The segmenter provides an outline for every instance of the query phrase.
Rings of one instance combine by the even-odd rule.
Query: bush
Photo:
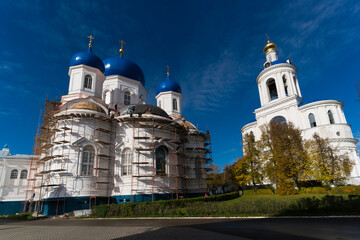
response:
[[[99,205],[94,208],[94,216],[100,217],[113,216],[125,216],[129,217],[138,216],[186,216],[190,215],[185,207],[195,203],[199,203],[216,202],[230,200],[239,197],[239,192],[233,192],[225,194],[206,197],[191,198],[174,200],[164,200],[153,202],[127,203],[122,204],[118,205],[117,204],[105,205]],[[183,210],[173,210],[178,208]]]
[[[33,220],[37,218],[35,217],[34,216],[33,218],[32,213],[21,213],[19,214],[13,214],[5,216],[0,216],[0,219],[4,219],[17,220]]]

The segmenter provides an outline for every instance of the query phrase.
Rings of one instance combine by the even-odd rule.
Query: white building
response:
[[[353,136],[350,125],[347,122],[343,110],[343,103],[335,100],[326,100],[303,104],[303,101],[297,76],[297,68],[292,64],[290,60],[282,61],[278,59],[276,48],[276,44],[269,41],[264,47],[264,51],[266,58],[264,65],[264,69],[259,74],[256,80],[258,87],[260,97],[261,107],[255,110],[256,121],[245,125],[241,130],[242,135],[249,134],[254,134],[256,140],[259,140],[261,136],[260,126],[267,124],[271,121],[286,121],[291,122],[302,131],[303,139],[311,139],[316,132],[320,137],[329,139],[331,143],[339,149],[340,153],[346,153],[355,163],[351,176],[348,182],[351,184],[360,185],[360,161],[356,145],[357,141]]]
[[[8,145],[5,145],[0,152],[0,215],[10,214],[12,213],[21,212],[24,200],[28,181],[27,181],[31,159],[32,155],[25,155],[19,154],[11,155],[10,150]]]
[[[187,197],[202,196],[207,190],[205,170],[210,158],[210,136],[208,132],[203,133],[181,115],[181,88],[176,82],[170,79],[168,71],[166,80],[157,87],[157,106],[146,104],[147,91],[144,86],[145,80],[143,73],[138,65],[123,57],[123,49],[120,49],[120,56],[102,60],[93,54],[90,42],[88,51],[75,54],[70,61],[69,74],[70,78],[68,94],[62,97],[60,102],[47,101],[40,134],[36,142],[36,161],[23,163],[23,168],[13,166],[20,172],[24,168],[29,171],[27,191],[21,196],[23,201],[26,199],[26,208],[44,214],[53,215],[80,209],[88,209],[97,204],[149,201]],[[3,201],[14,199],[7,196],[0,195]],[[10,178],[8,173],[0,177]]]

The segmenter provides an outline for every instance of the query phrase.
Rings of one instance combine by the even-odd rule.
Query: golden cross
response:
[[[122,39],[121,41],[118,42],[121,44],[121,47],[119,51],[121,56],[122,57],[124,53],[124,49],[123,48],[125,43]]]
[[[269,36],[268,37],[268,33],[267,35],[266,33],[267,41],[270,41],[271,43],[271,40]]]
[[[166,66],[167,70],[167,76],[169,76],[170,75],[169,70],[170,66],[169,68],[169,65]]]
[[[89,36],[88,37],[90,41],[89,42],[89,47],[92,47],[92,40],[94,39],[92,35],[91,35]]]

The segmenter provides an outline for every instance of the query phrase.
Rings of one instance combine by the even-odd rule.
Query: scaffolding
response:
[[[39,122],[36,135],[34,141],[33,154],[31,158],[30,164],[30,168],[27,187],[24,201],[23,206],[23,212],[30,212],[34,209],[35,212],[37,212],[39,208],[39,201],[37,201],[34,207],[33,204],[36,192],[36,188],[43,185],[43,175],[45,170],[44,167],[44,162],[51,159],[45,157],[41,158],[44,154],[49,149],[53,146],[51,140],[56,131],[53,130],[56,123],[53,119],[54,114],[57,112],[59,107],[61,103],[55,101],[51,101],[47,99],[45,103],[45,108],[40,113],[39,119],[42,117],[41,123]],[[41,189],[40,187],[39,196],[39,200],[41,199]]]
[[[89,209],[98,204],[97,197],[107,197],[107,203],[110,204],[111,194],[112,188],[111,184],[111,180],[114,175],[114,157],[112,153],[115,147],[114,143],[113,138],[115,138],[116,131],[111,130],[114,128],[112,120],[107,118],[99,117],[94,117],[94,126],[93,141],[96,145],[95,156],[95,162],[93,162],[90,172],[92,173],[91,179],[89,187]],[[109,128],[104,128],[104,125],[108,122]],[[106,192],[104,195],[104,186],[106,186]]]

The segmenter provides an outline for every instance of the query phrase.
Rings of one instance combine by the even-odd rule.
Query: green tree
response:
[[[313,136],[313,139],[307,141],[306,145],[308,150],[311,161],[312,173],[313,179],[321,182],[326,185],[333,185],[342,184],[350,174],[354,164],[346,154],[340,154],[337,148],[330,145],[330,143],[328,139],[321,138],[316,132]]]

